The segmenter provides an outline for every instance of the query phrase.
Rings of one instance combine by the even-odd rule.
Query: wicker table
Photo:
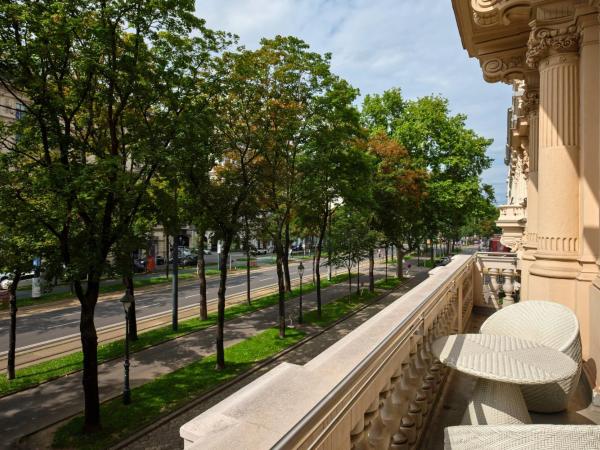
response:
[[[576,372],[577,366],[573,360],[561,352],[534,342],[509,336],[476,334],[444,336],[434,342],[432,348],[433,354],[444,364],[459,371],[479,378],[473,397],[464,415],[462,424],[514,424],[531,422],[519,385],[529,385],[553,383],[568,379]]]

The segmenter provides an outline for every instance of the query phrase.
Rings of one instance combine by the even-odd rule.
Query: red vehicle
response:
[[[500,241],[501,235],[494,235],[491,239],[490,237],[489,246],[489,251],[492,252],[510,252],[510,248],[503,245]]]

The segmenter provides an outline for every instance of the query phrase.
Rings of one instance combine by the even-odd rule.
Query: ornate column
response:
[[[521,273],[521,290],[520,292],[521,300],[529,300],[529,271],[531,266],[535,260],[535,253],[537,249],[538,219],[538,158],[539,116],[538,112],[539,102],[539,72],[531,72],[526,75],[526,85],[525,92],[523,96],[524,106],[524,113],[528,119],[529,129],[527,148],[528,169],[527,188],[527,220],[524,246],[524,251],[520,265]]]
[[[579,76],[578,33],[572,21],[556,24],[556,18],[552,18],[552,25],[544,26],[535,20],[528,44],[527,61],[531,68],[538,67],[540,74],[539,115],[538,203],[538,247],[535,253],[536,261],[531,265],[528,295],[530,299],[549,299],[566,305],[575,310],[576,288],[576,278],[579,273],[578,257],[580,248],[579,227],[579,95]]]
[[[600,187],[599,178],[600,159],[599,154],[600,149],[598,129],[599,119],[599,96],[600,80],[599,71],[600,63],[598,10],[585,5],[577,10],[577,25],[581,34],[580,47],[580,83],[581,87],[580,112],[581,121],[580,130],[580,224],[581,243],[579,257],[581,271],[577,279],[577,297],[576,312],[579,319],[582,338],[584,360],[590,357],[591,332],[594,327],[590,320],[590,284],[598,277],[598,267],[595,262],[599,254],[600,213],[599,204]],[[594,338],[600,341],[600,334],[596,334]]]

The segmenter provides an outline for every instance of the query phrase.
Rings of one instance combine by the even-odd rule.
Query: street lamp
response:
[[[132,297],[129,293],[125,293],[120,300],[123,306],[125,314],[126,321],[125,348],[124,376],[123,404],[127,405],[131,403],[131,394],[129,380],[129,369],[130,365],[129,358],[129,317],[130,309],[132,305],[133,301]]]
[[[302,299],[303,301],[302,292],[302,285],[303,279],[304,267],[301,261],[298,267],[298,271],[300,282],[300,286],[299,307],[299,323],[302,324],[303,322],[303,314]]]

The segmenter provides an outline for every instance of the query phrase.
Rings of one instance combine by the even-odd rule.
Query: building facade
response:
[[[479,59],[485,81],[511,83],[514,87],[508,130],[507,161],[509,165],[509,198],[501,210],[499,224],[503,229],[505,242],[518,254],[521,279],[521,300],[548,299],[569,306],[577,315],[580,322],[585,365],[584,370],[592,386],[598,386],[599,378],[597,373],[600,362],[600,290],[599,264],[600,250],[600,128],[599,124],[600,96],[600,0],[452,0],[456,18],[463,45],[470,56]]]

